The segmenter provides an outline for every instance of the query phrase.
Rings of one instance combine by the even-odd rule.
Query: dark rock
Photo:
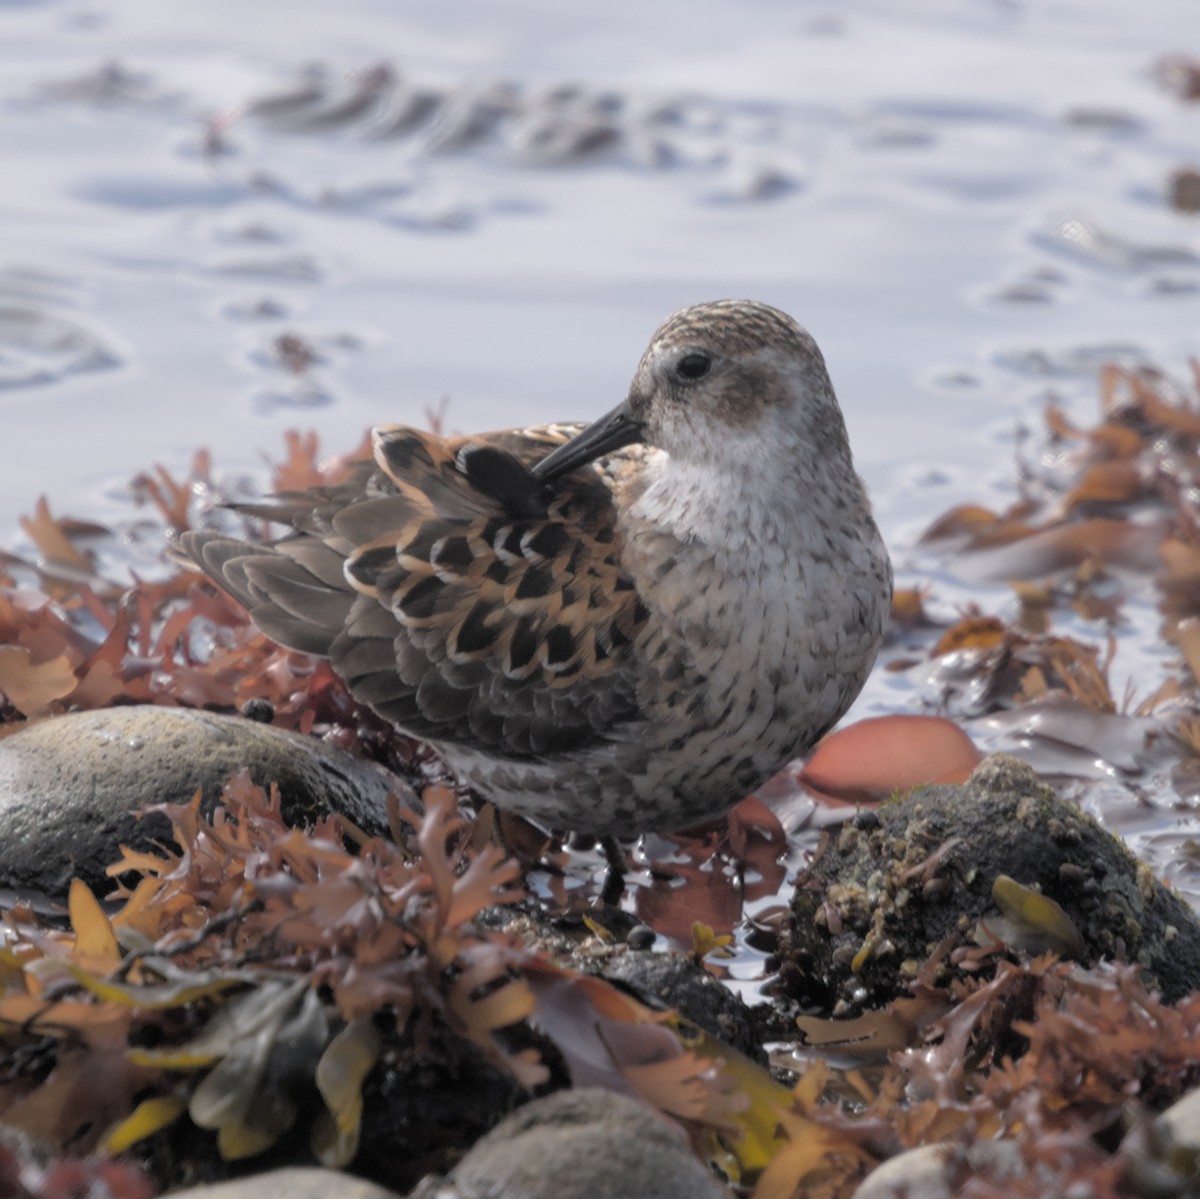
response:
[[[652,947],[657,937],[655,931],[647,925],[639,924],[630,930],[625,939],[628,948],[635,951],[645,951]]]
[[[1111,956],[1141,963],[1170,1002],[1200,986],[1200,925],[1192,911],[1117,839],[1077,807],[1056,797],[1025,764],[1001,754],[985,759],[963,786],[928,786],[878,808],[878,828],[844,825],[797,884],[791,903],[791,920],[782,942],[782,993],[841,1015],[882,1005],[905,991],[905,984],[940,943],[974,944],[982,922],[993,931],[1002,923],[992,895],[997,876],[1004,875],[1058,903],[1073,926],[1074,956],[1086,965]]]
[[[363,1101],[358,1150],[346,1169],[374,1183],[405,1193],[428,1174],[450,1170],[481,1137],[533,1096],[511,1073],[493,1061],[476,1044],[453,1034],[437,1021],[413,1020],[388,1047],[363,1083]],[[318,1166],[312,1148],[312,1124],[326,1108],[312,1081],[299,1080],[288,1086],[288,1096],[299,1108],[294,1124],[268,1149],[253,1157],[226,1160],[219,1152],[216,1134],[184,1117],[139,1143],[132,1153],[157,1185],[168,1192],[255,1176],[261,1177],[290,1166]],[[517,1025],[496,1033],[508,1052],[532,1049],[551,1067],[547,1087],[567,1086],[566,1065],[556,1064],[553,1044],[527,1026]]]
[[[122,843],[143,850],[171,840],[169,821],[159,812],[139,817],[138,811],[162,802],[186,803],[200,787],[210,811],[229,775],[246,766],[257,784],[279,784],[285,821],[304,825],[333,812],[342,814],[369,835],[385,832],[388,790],[405,791],[404,784],[381,767],[311,738],[245,719],[192,710],[149,706],[128,706],[62,716],[28,725],[0,740],[0,889],[35,900],[57,901],[66,895],[72,877],[79,877],[99,894],[114,886],[104,869],[118,858]]]
[[[730,1194],[690,1151],[681,1132],[645,1106],[624,1096],[601,1090],[562,1091],[524,1106],[480,1140],[445,1180],[428,1179],[414,1193],[412,1199],[649,1199],[731,1199]]]
[[[441,1034],[423,1051],[398,1056],[383,1070],[375,1070],[364,1089],[364,1103],[359,1152],[353,1163],[354,1170],[383,1184],[406,1192],[428,1173],[446,1170],[486,1133],[531,1096],[511,1074],[487,1060],[475,1044]]]
[[[749,1007],[692,957],[681,953],[634,948],[629,941],[637,929],[654,932],[613,908],[600,909],[595,924],[605,923],[614,940],[600,939],[583,921],[549,918],[532,903],[489,909],[484,915],[485,925],[521,938],[527,944],[575,970],[601,977],[633,994],[640,1001],[653,1008],[672,1008],[713,1037],[765,1065],[766,1058],[758,1025]],[[640,934],[634,940],[645,941]]]
[[[652,953],[644,951],[625,951],[593,964],[574,963],[626,988],[648,1006],[672,1008],[717,1039],[764,1065],[767,1061],[750,1010],[744,1002],[691,957],[676,953]]]

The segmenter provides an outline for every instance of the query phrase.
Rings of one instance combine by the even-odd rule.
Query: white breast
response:
[[[654,614],[638,652],[652,667],[645,675],[644,701],[662,729],[670,727],[669,711],[681,704],[692,706],[692,720],[711,731],[713,745],[740,745],[768,772],[807,747],[813,736],[839,717],[860,689],[886,622],[891,580],[886,555],[856,477],[848,496],[843,484],[834,495],[820,483],[746,469],[718,474],[707,465],[670,463],[661,454],[648,465],[649,484],[624,515],[625,558],[643,600]],[[714,769],[697,748],[699,768]]]

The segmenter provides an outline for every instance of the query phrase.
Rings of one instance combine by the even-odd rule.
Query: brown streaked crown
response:
[[[628,414],[642,425],[644,440],[683,457],[721,458],[722,430],[748,432],[757,428],[765,414],[775,408],[796,436],[825,440],[821,426],[826,424],[844,438],[844,428],[821,353],[812,337],[788,315],[760,302],[728,299],[692,306],[673,314],[657,330],[639,364],[625,405]],[[699,374],[693,367],[707,362],[707,367]]]
[[[659,326],[651,339],[649,352],[659,345],[705,345],[728,357],[748,356],[766,348],[776,348],[802,356],[815,356],[820,360],[820,352],[813,338],[789,315],[761,302],[737,299],[723,299],[687,307],[674,313]]]

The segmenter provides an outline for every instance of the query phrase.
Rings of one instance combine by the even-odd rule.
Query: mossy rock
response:
[[[1139,962],[1169,1002],[1200,987],[1200,924],[1191,909],[1097,821],[1041,784],[1031,767],[1011,757],[996,754],[982,762],[965,784],[929,786],[865,812],[833,835],[796,887],[782,947],[781,991],[788,996],[842,1016],[878,1007],[907,992],[906,985],[939,946],[976,945],[982,919],[986,931],[1004,923],[992,892],[1001,875],[1057,903],[1074,927],[1069,946],[1052,946],[1087,965],[1106,957]],[[953,952],[942,952],[942,972],[951,971]]]

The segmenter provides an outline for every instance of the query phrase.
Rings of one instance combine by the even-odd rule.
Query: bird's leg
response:
[[[627,869],[627,859],[623,848],[616,838],[610,835],[601,838],[599,842],[607,864],[605,879],[600,892],[600,901],[607,906],[619,906],[625,887],[625,877]]]

